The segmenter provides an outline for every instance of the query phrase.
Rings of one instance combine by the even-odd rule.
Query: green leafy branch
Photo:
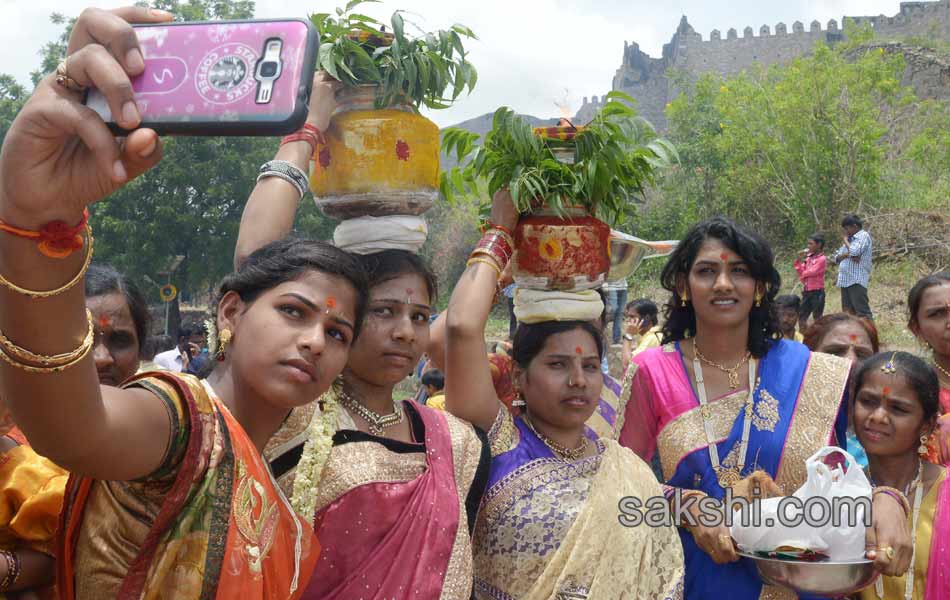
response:
[[[654,183],[658,171],[678,160],[677,152],[670,142],[658,137],[650,123],[636,114],[631,97],[620,92],[611,92],[593,120],[576,135],[574,146],[574,164],[567,164],[556,159],[551,147],[564,146],[563,142],[544,139],[536,135],[526,121],[504,106],[494,113],[492,128],[479,146],[480,136],[463,130],[451,128],[443,132],[442,151],[448,155],[455,155],[460,165],[441,174],[440,191],[451,202],[459,195],[474,193],[478,178],[487,178],[489,196],[507,186],[518,211],[525,214],[543,204],[562,216],[569,206],[581,205],[592,214],[610,223],[618,222],[628,213],[633,199],[641,196],[645,188]]]
[[[380,0],[352,0],[343,8],[337,8],[334,15],[330,13],[313,14],[310,19],[319,32],[321,45],[318,57],[318,67],[348,86],[375,84],[380,86],[376,101],[378,109],[398,103],[408,103],[417,110],[423,105],[432,109],[448,108],[466,89],[471,92],[477,81],[477,70],[467,59],[463,38],[478,39],[468,27],[457,24],[446,30],[422,32],[416,37],[408,36],[405,31],[406,22],[401,11],[395,11],[390,20],[391,31],[386,31],[386,25],[372,18],[352,11],[361,4]]]

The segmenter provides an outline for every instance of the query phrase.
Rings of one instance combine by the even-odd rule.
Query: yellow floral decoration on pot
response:
[[[538,251],[540,256],[544,259],[553,262],[560,260],[563,255],[563,248],[557,237],[549,235],[548,236],[544,236],[539,240]]]

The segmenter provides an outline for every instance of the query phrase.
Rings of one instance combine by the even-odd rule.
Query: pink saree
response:
[[[406,597],[463,599],[470,597],[472,581],[471,543],[465,501],[479,462],[482,446],[470,426],[443,412],[412,404],[425,425],[425,452],[393,452],[370,436],[334,446],[319,488],[314,526],[322,545],[322,553],[303,598],[333,600],[402,598]]]

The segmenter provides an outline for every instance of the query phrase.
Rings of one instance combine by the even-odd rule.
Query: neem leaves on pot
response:
[[[446,155],[456,155],[459,166],[441,174],[440,191],[450,201],[457,196],[475,192],[478,178],[487,178],[489,196],[507,186],[518,211],[524,214],[543,206],[565,217],[570,207],[584,207],[589,214],[610,223],[617,223],[628,211],[633,199],[642,195],[645,188],[654,182],[658,171],[678,159],[675,149],[669,141],[658,137],[652,125],[636,113],[631,96],[615,91],[608,94],[604,105],[589,124],[576,129],[575,135],[565,135],[562,130],[550,135],[550,128],[536,132],[510,108],[502,107],[495,111],[492,128],[481,141],[480,136],[463,130],[451,128],[443,132],[442,150]],[[564,156],[565,149],[574,148],[573,163]]]
[[[375,84],[380,85],[375,107],[382,108],[395,104],[409,104],[417,111],[421,105],[433,109],[447,108],[467,89],[471,92],[477,81],[477,70],[466,59],[463,38],[478,39],[468,27],[456,24],[447,30],[420,33],[415,37],[405,34],[406,23],[400,10],[391,16],[391,31],[386,31],[384,24],[368,16],[351,11],[368,0],[352,0],[343,8],[337,8],[335,13],[318,13],[309,17],[321,36],[317,66],[348,86]]]

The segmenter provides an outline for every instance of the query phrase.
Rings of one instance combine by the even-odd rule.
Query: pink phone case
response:
[[[318,36],[312,25],[306,20],[252,20],[207,22],[135,27],[145,61],[145,71],[131,81],[142,118],[141,127],[151,128],[162,134],[211,135],[282,135],[299,129],[305,121],[317,53]],[[117,132],[123,131],[111,119],[111,113],[103,95],[95,89],[90,89],[85,103],[98,113]]]

